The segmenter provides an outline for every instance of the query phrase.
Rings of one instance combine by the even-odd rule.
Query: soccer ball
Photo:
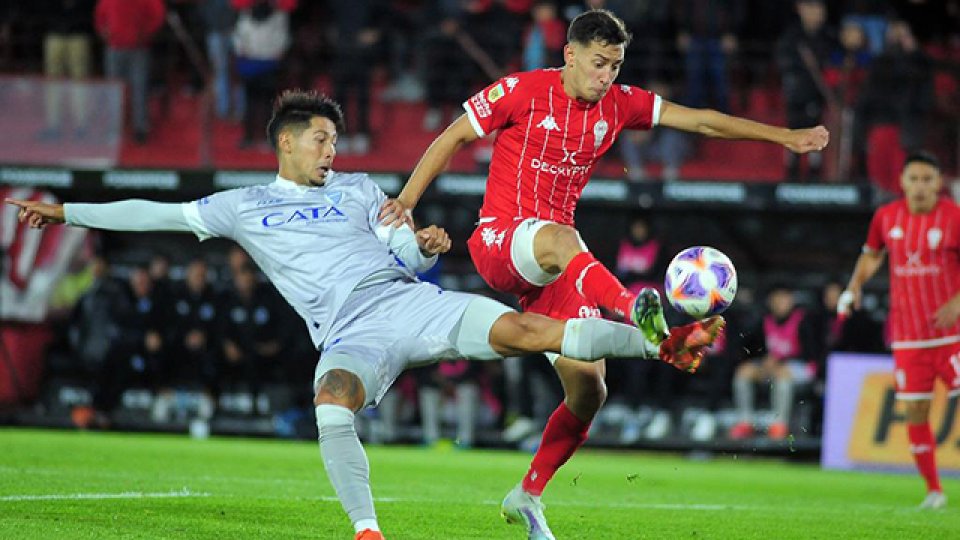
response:
[[[726,255],[714,248],[703,246],[698,246],[685,249],[676,255],[667,268],[665,279],[665,290],[668,301],[675,309],[696,319],[700,319],[721,313],[732,304],[738,286],[736,269]]]

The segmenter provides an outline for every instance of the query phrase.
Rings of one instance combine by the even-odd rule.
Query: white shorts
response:
[[[366,396],[364,406],[376,405],[402,371],[408,368],[441,360],[461,358],[484,360],[501,358],[489,345],[489,331],[498,318],[513,309],[486,297],[441,289],[433,284],[409,281],[393,281],[354,291],[348,298],[333,324],[325,342],[315,373],[314,392],[322,375],[333,369],[342,369],[358,376],[363,384]]]

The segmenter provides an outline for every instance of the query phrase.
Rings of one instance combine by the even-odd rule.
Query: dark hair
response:
[[[570,24],[567,34],[567,42],[589,45],[595,41],[605,45],[629,45],[632,38],[631,33],[627,30],[624,22],[609,10],[599,9],[585,11],[577,16]]]
[[[306,91],[297,89],[283,91],[275,101],[271,118],[267,127],[267,134],[271,145],[276,152],[278,145],[278,138],[281,131],[286,128],[302,131],[308,127],[313,117],[323,117],[332,121],[336,126],[338,131],[343,131],[343,115],[339,104],[325,95],[314,90]]]
[[[917,162],[926,164],[931,166],[938,171],[940,170],[940,165],[939,161],[935,155],[928,151],[922,150],[917,150],[908,155],[904,163],[904,168],[905,168],[912,163]]]

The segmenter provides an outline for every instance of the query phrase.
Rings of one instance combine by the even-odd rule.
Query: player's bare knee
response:
[[[906,419],[909,424],[921,424],[929,422],[930,400],[912,400],[910,401],[906,401],[905,405]]]
[[[314,405],[329,404],[339,405],[356,412],[363,406],[365,399],[365,391],[359,377],[354,374],[342,369],[332,369],[324,374],[320,379],[314,401]]]
[[[558,273],[568,264],[571,259],[584,250],[582,241],[577,231],[571,226],[552,223],[545,226],[538,231],[534,240],[534,254],[541,267],[548,272]]]

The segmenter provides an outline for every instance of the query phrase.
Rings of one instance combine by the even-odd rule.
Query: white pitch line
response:
[[[707,504],[678,504],[656,503],[613,503],[565,502],[557,501],[551,502],[551,506],[560,506],[602,508],[654,509],[663,510],[691,510],[714,511],[747,510],[757,510],[761,507],[737,505]],[[375,502],[382,503],[437,503],[450,502],[447,500],[425,498],[381,497],[374,497]],[[502,502],[498,500],[483,500],[478,502],[462,501],[468,504],[498,505]],[[340,502],[336,496],[321,496],[314,498],[326,502]]]
[[[62,494],[28,495],[14,495],[0,496],[0,501],[5,502],[30,501],[63,500],[89,500],[122,499],[167,498],[204,497],[212,496],[210,493],[200,492],[193,492],[185,488],[183,490],[166,492],[132,492],[110,493],[84,493]]]

